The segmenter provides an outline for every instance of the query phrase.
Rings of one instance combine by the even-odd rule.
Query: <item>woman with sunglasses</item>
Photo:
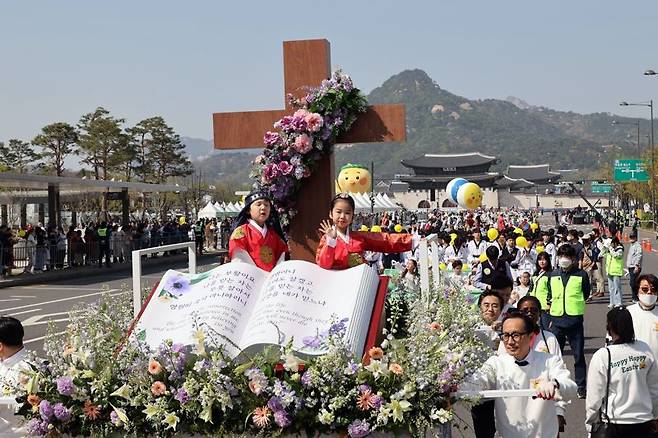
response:
[[[321,268],[338,270],[347,269],[365,263],[364,252],[369,251],[384,253],[398,253],[410,251],[417,245],[413,245],[414,235],[398,233],[392,234],[381,232],[374,233],[370,232],[350,231],[354,216],[355,208],[355,201],[351,196],[345,193],[339,193],[331,200],[329,215],[330,220],[323,221],[318,230],[322,235],[316,254],[316,262]]]
[[[627,308],[632,317],[634,330],[636,339],[640,340],[648,344],[655,357],[658,357],[658,307],[655,305],[658,297],[658,277],[652,274],[642,274],[637,278],[638,299],[638,303],[632,305]]]

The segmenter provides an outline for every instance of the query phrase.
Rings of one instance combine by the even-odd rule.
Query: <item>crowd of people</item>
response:
[[[165,221],[152,220],[132,221],[126,225],[121,225],[119,220],[99,221],[92,221],[66,227],[49,225],[45,226],[39,223],[22,228],[11,228],[5,225],[0,226],[0,258],[1,274],[3,278],[19,274],[35,274],[81,266],[104,266],[109,267],[114,263],[123,263],[130,262],[133,250],[189,241],[197,241],[197,253],[227,249],[233,219],[201,219],[191,224],[183,217]],[[166,256],[173,252],[162,252]],[[157,253],[151,257],[158,257]]]

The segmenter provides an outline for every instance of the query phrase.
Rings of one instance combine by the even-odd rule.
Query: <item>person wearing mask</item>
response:
[[[623,276],[623,257],[624,249],[616,236],[615,235],[603,249],[605,260],[605,268],[608,281],[609,299],[609,303],[608,307],[611,308],[617,305],[622,305],[621,277]]]
[[[615,438],[640,437],[649,437],[656,432],[656,423],[654,419],[658,417],[658,366],[648,344],[635,339],[632,317],[629,311],[621,307],[615,307],[607,313],[607,331],[612,340],[612,344],[595,352],[591,360],[588,375],[586,406],[586,425],[589,431],[593,431],[601,420],[609,423],[607,437]]]
[[[470,381],[461,386],[460,390],[488,390],[535,389],[537,394],[533,398],[517,397],[503,397],[495,399],[495,415],[496,429],[499,436],[507,438],[550,437],[557,437],[559,432],[558,414],[554,398],[558,390],[563,401],[568,401],[576,391],[576,384],[571,380],[569,372],[560,356],[532,350],[533,335],[536,331],[536,326],[531,318],[519,312],[513,312],[506,315],[503,321],[501,338],[506,352],[490,357],[485,363],[482,368],[471,376]]]
[[[502,297],[495,292],[491,291],[484,291],[478,299],[478,305],[483,323],[476,330],[476,334],[485,344],[491,348],[492,354],[498,350],[500,342],[499,333],[503,323],[500,321],[501,311],[504,305]],[[496,433],[494,411],[495,400],[486,400],[472,407],[471,412],[473,423],[474,431],[476,438],[493,438]]]
[[[535,271],[535,272],[532,278],[532,288],[528,295],[537,297],[541,305],[540,321],[543,328],[548,329],[550,325],[550,316],[548,312],[548,305],[547,301],[548,293],[548,279],[552,270],[551,258],[549,254],[545,252],[538,254]]]
[[[577,255],[575,249],[568,243],[559,248],[557,255],[559,268],[549,273],[547,301],[551,320],[549,329],[556,335],[562,352],[568,339],[574,357],[574,363],[575,379],[578,386],[577,394],[580,399],[585,398],[586,392],[586,365],[584,351],[584,323],[585,304],[590,292],[590,285],[588,275],[578,267]]]
[[[641,272],[643,255],[641,246],[637,239],[638,239],[637,231],[632,231],[629,236],[630,242],[631,242],[626,259],[626,264],[629,274],[629,278],[632,294],[632,300],[635,304],[638,300],[638,282],[637,280]]]
[[[638,299],[637,303],[627,307],[632,317],[635,336],[637,340],[645,342],[650,348],[655,357],[658,357],[658,308],[655,303],[658,297],[658,277],[652,274],[642,274],[637,278]]]

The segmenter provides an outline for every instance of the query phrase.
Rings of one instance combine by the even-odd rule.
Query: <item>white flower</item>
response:
[[[323,424],[331,424],[334,420],[334,414],[324,409],[322,409],[318,415],[318,420]]]
[[[388,423],[388,419],[391,417],[392,411],[388,406],[381,406],[380,408],[377,417],[377,422],[380,424],[385,425]]]
[[[372,360],[370,364],[365,367],[365,369],[372,373],[375,380],[376,380],[383,375],[388,375],[388,368],[386,364],[381,361],[377,360]]]
[[[403,413],[409,411],[411,408],[411,403],[405,400],[392,400],[389,405],[392,412],[392,416],[395,422],[403,422]]]
[[[299,369],[299,365],[305,363],[301,359],[297,357],[291,352],[287,352],[286,354],[282,356],[283,364],[285,370],[293,372],[298,372]]]
[[[443,408],[439,409],[434,408],[430,414],[430,418],[433,420],[437,420],[442,424],[446,423],[452,419],[452,412],[444,409]]]

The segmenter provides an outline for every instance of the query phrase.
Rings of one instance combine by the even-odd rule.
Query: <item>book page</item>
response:
[[[284,344],[293,338],[293,348],[301,353],[321,354],[321,351],[308,351],[302,342],[305,337],[313,336],[328,329],[333,315],[339,320],[348,317],[348,328],[355,324],[361,327],[354,319],[355,311],[360,303],[359,296],[363,278],[369,268],[366,264],[348,270],[336,271],[325,270],[314,264],[303,261],[288,261],[276,266],[263,286],[260,298],[255,306],[250,320],[245,329],[241,345],[246,346],[265,344]],[[363,309],[358,310],[363,314]]]
[[[226,337],[238,345],[264,282],[268,274],[255,266],[245,263],[228,263],[205,273],[192,275],[170,270],[163,277],[133,332],[155,349],[164,341],[170,339],[175,343],[192,344],[196,343],[193,336],[196,324],[220,344],[225,344],[229,354],[236,354],[237,350],[229,345],[222,337]]]

